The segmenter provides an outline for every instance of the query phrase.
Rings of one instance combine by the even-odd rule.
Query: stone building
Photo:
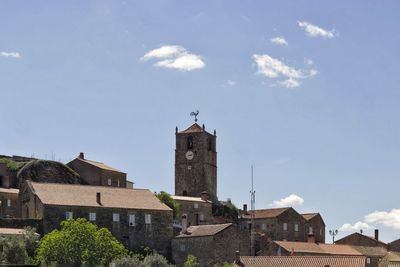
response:
[[[379,240],[379,233],[378,229],[375,229],[374,236],[374,237],[369,236],[356,232],[340,239],[335,241],[335,244],[344,244],[357,246],[378,247],[388,248],[387,244]]]
[[[19,198],[18,200],[19,189],[13,188],[0,188],[0,218],[15,218],[19,216]]]
[[[206,194],[203,194],[203,197],[199,197],[177,196],[171,196],[180,206],[180,212],[182,215],[186,215],[188,225],[199,225],[210,224],[213,222],[212,209],[212,202],[208,198],[204,196]],[[177,222],[178,224],[181,222]]]
[[[216,133],[214,129],[214,135],[207,132],[204,125],[201,127],[196,123],[183,131],[178,132],[178,128],[176,128],[176,139],[175,162],[175,195],[182,196],[201,197],[202,192],[208,192],[211,201],[217,201],[217,163],[216,140]]]
[[[126,187],[126,173],[122,172],[103,163],[86,159],[85,158],[84,153],[81,152],[78,157],[66,164],[76,172],[77,172],[86,184],[91,185],[107,186],[118,187]]]
[[[306,220],[305,227],[307,236],[308,235],[313,235],[315,239],[315,242],[321,243],[325,243],[325,229],[326,227],[321,215],[318,213],[304,213],[306,214],[301,214],[304,218]]]
[[[172,239],[172,258],[178,266],[182,266],[189,254],[194,255],[198,260],[201,267],[207,267],[212,266],[216,263],[233,262],[235,254],[235,251],[240,250],[245,255],[249,255],[250,245],[250,235],[245,231],[240,231],[234,224],[227,224],[204,225],[194,226],[190,226],[179,235]]]
[[[153,193],[145,189],[133,189],[98,186],[78,185],[47,183],[38,183],[26,181],[21,188],[19,197],[22,204],[22,217],[28,219],[41,219],[43,223],[43,232],[46,233],[59,227],[62,220],[73,218],[85,218],[101,227],[107,228],[129,249],[145,246],[150,247],[165,255],[167,254],[170,246],[170,241],[173,235],[172,228],[172,210],[157,199]]]

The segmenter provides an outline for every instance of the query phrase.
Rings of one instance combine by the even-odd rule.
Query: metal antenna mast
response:
[[[255,193],[253,179],[253,165],[251,165],[251,192],[250,190],[251,196],[251,256],[255,257],[255,235],[254,226],[255,208]]]

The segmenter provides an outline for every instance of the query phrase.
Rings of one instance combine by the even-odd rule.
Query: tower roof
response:
[[[203,128],[199,125],[196,123],[194,123],[194,124],[190,126],[190,127],[183,131],[179,132],[180,134],[183,133],[183,134],[186,133],[198,133],[203,132]]]

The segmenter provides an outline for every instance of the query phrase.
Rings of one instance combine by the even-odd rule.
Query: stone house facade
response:
[[[194,226],[190,226],[179,235],[172,239],[172,257],[175,263],[179,266],[183,266],[186,259],[189,254],[194,255],[198,259],[200,267],[207,267],[212,266],[217,263],[229,262],[233,262],[237,250],[241,251],[243,255],[249,255],[250,251],[250,234],[246,231],[242,231],[237,227],[231,223],[227,224],[204,225]]]
[[[18,196],[19,192],[19,189],[13,188],[0,188],[0,218],[14,218],[19,217],[19,200]]]
[[[85,159],[84,155],[85,154],[81,152],[78,157],[66,164],[71,169],[78,173],[85,183],[89,185],[104,186],[121,187],[125,188],[126,186],[127,174],[123,172],[109,166],[103,163],[91,160]]]
[[[379,240],[379,233],[378,229],[375,229],[375,233],[374,237],[369,236],[356,232],[340,239],[335,241],[335,244],[344,244],[356,246],[378,247],[382,247],[386,249],[388,248],[387,244]]]
[[[107,228],[130,250],[142,246],[147,246],[156,250],[161,254],[168,255],[170,251],[170,241],[173,235],[172,226],[172,210],[161,202],[149,190],[120,188],[98,186],[40,183],[26,181],[20,191],[20,200],[22,204],[22,218],[42,220],[44,234],[60,227],[60,222],[66,219],[75,218],[85,218],[99,226]]]
[[[171,196],[180,206],[180,215],[186,215],[188,226],[195,225],[199,225],[210,224],[213,222],[212,209],[212,202],[203,197],[203,198],[198,197],[178,196]],[[178,220],[176,223],[179,224]]]
[[[326,227],[321,215],[318,213],[304,213],[306,214],[301,214],[304,218],[306,220],[305,227],[306,235],[313,235],[315,239],[315,242],[320,243],[325,243],[325,229]]]
[[[175,171],[175,195],[182,196],[201,197],[202,192],[208,192],[211,201],[217,201],[217,163],[216,140],[216,133],[214,129],[214,135],[207,132],[204,125],[201,127],[196,123],[180,133],[176,127]]]

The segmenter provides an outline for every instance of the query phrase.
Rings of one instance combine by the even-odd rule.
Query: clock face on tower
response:
[[[185,154],[187,160],[192,160],[194,156],[194,155],[193,151],[190,150],[186,152],[186,156]]]

